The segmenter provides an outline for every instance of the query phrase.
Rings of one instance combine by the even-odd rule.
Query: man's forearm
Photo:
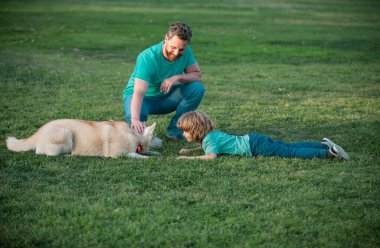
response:
[[[186,73],[178,75],[179,77],[177,81],[184,83],[196,82],[200,82],[202,77],[200,72],[188,72],[190,73]]]
[[[143,97],[138,94],[135,93],[132,98],[131,105],[131,121],[140,121],[140,115],[142,103],[142,99]]]

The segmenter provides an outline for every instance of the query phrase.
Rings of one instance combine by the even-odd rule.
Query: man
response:
[[[170,139],[175,140],[183,140],[182,131],[176,127],[177,121],[182,114],[196,109],[202,100],[205,90],[201,82],[201,72],[189,45],[192,35],[190,27],[182,23],[173,23],[169,28],[164,40],[157,44],[150,47],[142,52],[138,55],[135,67],[133,72],[124,91],[124,95],[123,99],[125,116],[127,121],[135,131],[142,133],[149,114],[166,114],[176,111],[167,128],[166,136]]]

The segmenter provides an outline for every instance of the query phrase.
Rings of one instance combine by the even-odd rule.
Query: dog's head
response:
[[[147,152],[148,152],[153,143],[155,138],[154,131],[156,127],[156,123],[154,123],[154,124],[145,128],[143,133],[140,137],[140,144],[142,148],[142,153]]]

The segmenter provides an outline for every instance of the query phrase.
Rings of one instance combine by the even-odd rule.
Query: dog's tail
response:
[[[18,152],[34,150],[36,149],[36,144],[37,136],[35,135],[33,135],[28,138],[24,139],[18,139],[14,137],[8,137],[6,141],[6,145],[8,149],[13,151]]]

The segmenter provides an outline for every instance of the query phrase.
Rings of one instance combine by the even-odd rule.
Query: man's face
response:
[[[167,60],[172,62],[178,59],[184,54],[188,41],[182,40],[177,36],[173,36],[173,37],[169,39],[166,35],[165,37],[165,43],[163,49],[163,54],[165,58]]]

